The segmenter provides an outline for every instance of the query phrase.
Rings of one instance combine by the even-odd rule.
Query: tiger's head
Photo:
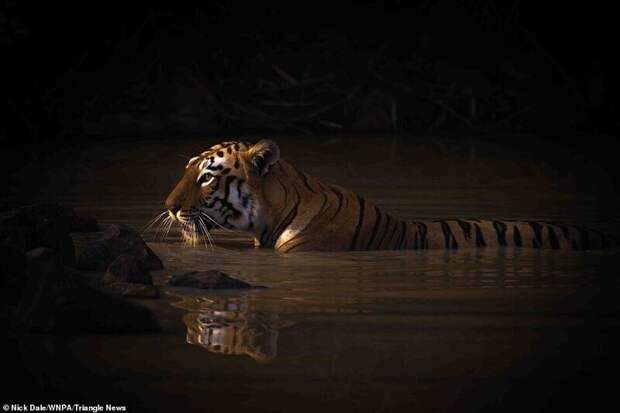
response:
[[[232,229],[251,230],[256,216],[256,211],[260,204],[263,177],[279,159],[279,149],[276,143],[270,140],[262,140],[253,145],[247,142],[224,142],[213,146],[201,154],[190,159],[181,178],[166,200],[165,204],[170,219],[181,225],[183,235],[186,241],[194,243],[202,236],[208,235],[207,231],[214,227],[222,227]]]

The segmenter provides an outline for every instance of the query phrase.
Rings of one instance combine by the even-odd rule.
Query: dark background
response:
[[[597,164],[613,178],[617,167],[616,139],[620,126],[618,113],[617,16],[611,6],[566,2],[549,4],[511,0],[318,2],[290,2],[276,5],[263,2],[231,1],[186,2],[164,7],[138,2],[45,2],[0,0],[0,39],[2,74],[0,82],[0,160],[3,168],[17,173],[57,150],[80,144],[147,139],[166,140],[246,134],[322,140],[333,135],[384,136],[387,143],[395,134],[402,140],[446,136],[456,141],[487,142],[516,153],[536,153],[536,159],[552,159],[571,150],[585,162]],[[560,403],[569,404],[585,390],[584,400],[597,394],[594,377],[616,362],[615,338],[604,344],[601,357],[581,376],[564,385],[562,393],[576,396]],[[506,405],[528,404],[519,387],[506,398]],[[540,369],[554,373],[557,366],[550,361]],[[535,390],[545,388],[551,381],[537,384]],[[604,193],[601,204],[616,194]],[[587,176],[582,190],[590,189]]]
[[[612,170],[615,159],[614,140],[620,125],[616,112],[618,72],[614,54],[618,32],[614,13],[607,6],[564,3],[552,6],[537,2],[478,0],[459,1],[431,0],[412,2],[291,2],[280,4],[238,1],[182,2],[174,7],[122,2],[36,2],[0,1],[0,40],[4,73],[0,88],[0,110],[3,115],[0,131],[5,158],[3,166],[70,144],[107,139],[142,138],[172,139],[216,135],[274,133],[312,137],[348,133],[395,133],[402,136],[445,135],[502,142],[506,146],[524,144],[534,152],[538,141],[571,147],[584,156]]]

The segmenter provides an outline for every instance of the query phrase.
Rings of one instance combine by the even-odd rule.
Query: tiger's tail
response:
[[[541,249],[570,250],[574,251],[587,250],[606,250],[620,247],[620,240],[617,236],[597,230],[575,225],[556,222],[529,221],[481,220],[442,220],[418,222],[410,222],[412,235],[407,247],[415,249],[429,249],[434,248],[455,249],[485,247],[499,247],[508,246]]]

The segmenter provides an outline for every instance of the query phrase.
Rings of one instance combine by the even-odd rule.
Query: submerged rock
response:
[[[122,254],[117,257],[108,267],[104,279],[105,283],[121,282],[142,284],[149,285],[153,284],[151,275],[148,269],[144,267],[140,260],[132,255]]]
[[[108,266],[115,259],[107,243],[98,240],[88,244],[76,257],[76,267],[83,270],[102,271],[106,271]]]
[[[57,204],[37,204],[19,208],[3,213],[0,217],[0,243],[9,244],[23,253],[38,247],[44,247],[53,249],[58,252],[58,256],[65,265],[73,265],[75,261],[75,249],[69,232],[96,230],[98,224],[92,219],[82,219],[70,208],[63,207]]]
[[[156,286],[136,283],[130,283],[117,281],[115,282],[105,284],[105,290],[111,293],[125,297],[144,298],[160,298],[159,290]]]
[[[104,288],[111,293],[128,297],[159,298],[159,291],[153,284],[152,278],[150,273],[136,257],[126,254],[122,254],[115,259],[109,266],[103,278]]]
[[[23,330],[50,333],[63,333],[67,334],[158,331],[160,327],[151,311],[140,305],[98,290],[92,287],[74,270],[63,266],[60,259],[52,249],[38,248],[27,253],[27,281],[15,317],[16,327]]]
[[[194,271],[181,274],[173,275],[166,283],[167,286],[178,287],[183,287],[205,289],[237,289],[260,288],[265,288],[263,287],[255,287],[241,280],[236,279],[229,276],[225,273],[218,270],[208,270],[206,271]]]
[[[73,208],[62,206],[56,203],[40,203],[21,207],[11,210],[2,212],[2,219],[9,218],[17,218],[23,222],[31,222],[37,220],[51,222],[55,224],[61,225],[66,228],[69,232],[95,232],[99,230],[97,222],[93,217],[87,217],[79,216]]]
[[[152,250],[147,245],[136,231],[126,225],[110,225],[103,233],[100,239],[89,244],[77,257],[77,267],[81,269],[99,271],[106,271],[109,265],[119,256],[125,254],[135,257],[146,270],[158,270],[163,268],[162,262]]]

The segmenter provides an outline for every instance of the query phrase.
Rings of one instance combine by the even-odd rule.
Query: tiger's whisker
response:
[[[204,222],[200,216],[198,216],[199,223],[201,227],[203,232],[204,232],[203,239],[205,239],[205,235],[208,240],[212,250],[214,250],[214,244],[212,240],[212,238]],[[205,240],[205,247],[207,247],[206,242]]]
[[[200,210],[200,214],[206,218],[215,225],[222,229],[226,231],[233,232],[232,230],[223,226],[217,222],[212,218],[205,212],[202,210]]]
[[[208,247],[207,242],[207,240],[205,236],[206,232],[205,231],[204,224],[199,216],[198,219],[199,227],[201,228],[201,232],[200,234],[203,240],[205,247],[206,248]]]
[[[206,225],[203,219],[199,216],[203,229],[206,235],[207,236],[212,247],[213,248],[214,248],[215,242]]]
[[[171,219],[168,215],[167,217],[164,218],[159,224],[155,234],[155,238],[157,241],[158,237],[161,241],[162,234],[164,230],[164,229],[168,224]]]
[[[170,230],[174,224],[174,221],[171,217],[168,221],[168,223],[164,233],[163,232],[163,237],[164,239],[167,238],[170,231]]]
[[[198,235],[197,237],[198,232],[196,227],[196,223],[192,220],[191,222],[192,234],[192,245],[194,248],[199,241]]]
[[[206,228],[206,224],[205,227],[205,232],[208,238],[211,245],[212,250],[216,249],[215,248],[215,241],[213,237],[210,233],[208,229]]]
[[[169,211],[165,211],[157,215],[153,218],[150,221],[142,230],[141,234],[143,235],[143,234],[163,217]]]
[[[192,227],[192,223],[193,222],[189,221],[188,222],[184,224],[184,235],[185,241],[188,246],[193,246],[194,244],[194,237],[195,237],[193,228]]]

